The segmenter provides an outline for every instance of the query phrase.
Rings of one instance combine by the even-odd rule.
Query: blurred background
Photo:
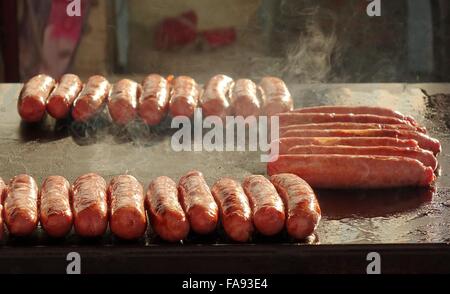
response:
[[[202,83],[217,72],[233,76],[258,78],[264,75],[280,76],[288,81],[300,83],[363,82],[450,82],[450,2],[446,0],[381,0],[381,15],[369,17],[366,8],[372,1],[360,0],[212,0],[110,0],[2,0],[0,8],[0,51],[0,82],[16,82],[25,80],[41,71],[57,77],[66,72],[73,72],[84,78],[94,74],[104,74],[112,80],[126,75],[140,81],[147,73],[176,74],[189,74]],[[68,16],[68,6],[75,15],[79,7],[80,16]]]

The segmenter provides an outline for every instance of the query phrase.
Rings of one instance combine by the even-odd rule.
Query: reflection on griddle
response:
[[[363,190],[315,190],[321,207],[322,213],[327,219],[333,220],[337,220],[350,217],[366,218],[379,217],[385,217],[413,210],[431,201],[435,190],[434,186],[427,188],[409,188],[387,189]]]

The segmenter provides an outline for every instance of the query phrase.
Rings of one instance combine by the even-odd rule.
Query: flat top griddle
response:
[[[295,101],[295,107],[322,105],[362,105],[385,106],[414,117],[427,128],[430,135],[440,140],[444,151],[439,155],[440,175],[435,186],[429,189],[411,188],[384,190],[316,190],[323,214],[323,218],[314,236],[304,242],[295,242],[287,237],[285,233],[273,238],[256,237],[250,244],[232,244],[220,230],[212,237],[191,236],[184,244],[167,244],[154,237],[150,231],[144,239],[131,243],[118,241],[108,233],[102,240],[87,241],[70,234],[65,240],[49,240],[41,231],[26,240],[8,238],[0,248],[0,256],[16,263],[18,256],[38,251],[49,256],[75,248],[84,248],[99,258],[98,248],[108,248],[112,254],[118,250],[146,254],[158,256],[157,252],[165,252],[164,256],[195,256],[195,251],[203,252],[205,258],[224,250],[236,258],[242,254],[246,256],[259,253],[267,258],[267,253],[285,249],[287,259],[299,253],[297,248],[303,248],[302,254],[316,248],[329,252],[335,246],[342,251],[392,244],[402,244],[403,248],[433,248],[434,252],[447,248],[450,237],[450,97],[438,93],[450,93],[450,84],[342,84],[310,85],[288,84]],[[250,174],[266,174],[265,163],[260,162],[260,152],[174,152],[170,146],[171,135],[170,122],[166,121],[161,127],[149,128],[139,123],[122,128],[113,126],[104,114],[88,125],[82,125],[69,121],[55,121],[49,117],[40,125],[31,125],[21,122],[16,110],[16,100],[21,88],[21,84],[0,84],[0,176],[6,181],[18,173],[29,173],[40,183],[49,175],[62,175],[72,182],[80,175],[89,172],[97,172],[109,180],[116,175],[126,173],[135,175],[145,187],[155,177],[165,175],[177,180],[190,169],[197,169],[203,172],[210,186],[220,177],[229,176],[239,180]],[[258,261],[253,261],[252,268],[258,272]]]

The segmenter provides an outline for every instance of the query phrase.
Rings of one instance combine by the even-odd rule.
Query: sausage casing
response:
[[[79,77],[73,74],[64,74],[61,78],[55,89],[51,94],[47,100],[46,105],[46,109],[49,114],[56,119],[63,119],[68,117],[73,102],[80,92],[82,90],[83,84]]]
[[[168,110],[170,98],[170,83],[166,79],[161,76],[157,74],[151,74],[144,79],[142,83],[143,92],[139,99],[138,110],[140,118],[147,124],[153,126],[157,125],[166,117]]]
[[[74,120],[79,121],[86,122],[97,114],[102,110],[104,106],[110,91],[111,86],[107,79],[102,76],[96,75],[90,77],[77,98],[73,101],[72,116]]]
[[[190,171],[179,180],[178,187],[178,194],[180,203],[189,219],[190,225],[193,231],[199,234],[207,234],[213,232],[216,228],[218,220],[218,207],[204,178],[202,173],[198,171]]]
[[[262,112],[263,115],[271,116],[280,113],[290,111],[293,109],[293,100],[289,91],[284,81],[278,78],[274,77],[264,77],[259,84],[265,97]]]
[[[260,88],[258,88],[254,82],[248,79],[240,79],[235,82],[230,99],[231,103],[232,111],[235,116],[241,116],[246,117],[259,115],[263,102]]]
[[[54,88],[56,83],[53,78],[44,74],[40,74],[33,77],[28,81],[24,85],[22,89],[19,97],[17,106],[18,108],[18,112],[22,119],[27,122],[39,122],[44,118],[46,109],[46,102],[51,92]]]
[[[218,205],[221,216],[222,224],[226,233],[232,240],[240,242],[245,242],[249,240],[253,232],[252,213],[248,199],[239,183],[229,178],[222,178],[215,183],[212,188],[211,191]]]
[[[140,96],[142,91],[141,86],[137,83],[131,80],[127,79],[122,79],[113,85],[111,92],[108,98],[108,109],[111,117],[114,122],[118,124],[124,125],[134,120],[137,115],[137,101]]]
[[[44,181],[42,185],[39,199],[40,207],[40,221],[42,226],[49,236],[58,238],[66,235],[71,230],[73,221],[73,216],[70,203],[71,185],[63,176],[49,176]]]
[[[189,222],[179,202],[178,197],[177,184],[171,179],[164,176],[160,176],[153,180],[149,185],[146,196],[146,205],[149,213],[150,221],[154,231],[163,239],[170,242],[180,241],[188,236],[189,230]]]
[[[33,233],[37,226],[38,222],[38,187],[34,179],[28,175],[22,174],[16,176],[11,179],[8,185],[4,202],[4,219],[10,234],[17,236],[27,236]]]
[[[321,130],[330,130],[339,129],[343,130],[354,129],[361,129],[359,130],[368,129],[378,129],[383,130],[385,129],[419,131],[418,132],[426,133],[426,129],[424,127],[414,126],[407,124],[390,124],[368,123],[351,123],[339,122],[337,123],[317,123],[307,124],[291,125],[280,127],[280,133],[290,130],[302,129]]]
[[[277,234],[283,229],[285,222],[285,211],[283,202],[272,183],[262,175],[252,175],[245,178],[242,185],[245,192],[248,197],[251,208],[252,208],[253,222],[256,228],[261,234],[269,236]]]
[[[313,233],[317,227],[321,218],[321,210],[314,192],[307,182],[295,175],[291,174],[279,174],[271,177],[270,179],[281,197],[285,205],[287,217],[286,226],[288,234],[294,238],[299,239],[304,239]]]
[[[173,117],[180,116],[192,117],[197,106],[199,102],[199,98],[200,94],[199,88],[195,80],[190,77],[186,76],[179,76],[173,80],[173,89],[169,107],[171,116]]]
[[[100,175],[93,173],[88,173],[77,178],[73,184],[72,190],[73,194],[72,202],[74,221],[74,226],[76,233],[83,237],[98,237],[103,235],[106,230],[108,222],[108,210],[106,189],[107,189],[105,180]]]
[[[120,238],[129,240],[138,238],[143,236],[147,227],[147,223],[144,205],[144,199],[143,188],[136,178],[130,175],[120,175],[113,178],[110,182],[108,188],[108,195],[110,211],[110,227],[112,232]]]
[[[230,105],[230,93],[233,86],[233,80],[231,77],[224,75],[220,74],[216,75],[209,80],[206,86],[202,96],[200,100],[204,118],[205,117],[214,115],[223,118],[228,114],[228,110]]]

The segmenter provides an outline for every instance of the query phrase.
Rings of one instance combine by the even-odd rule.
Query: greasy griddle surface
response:
[[[5,181],[19,173],[29,173],[40,183],[48,175],[62,175],[72,182],[82,173],[97,172],[109,180],[115,175],[126,173],[134,175],[146,186],[153,177],[165,175],[176,180],[191,168],[203,171],[210,186],[222,176],[229,176],[239,180],[250,174],[266,174],[265,163],[260,163],[259,152],[173,152],[170,146],[171,130],[167,130],[168,122],[162,127],[151,129],[137,123],[123,130],[111,126],[104,115],[88,127],[70,122],[56,122],[48,117],[44,123],[38,126],[31,126],[21,122],[16,110],[16,99],[20,90],[20,85],[2,84],[0,88],[0,175]],[[315,239],[309,241],[315,244],[370,244],[393,243],[441,243],[450,241],[450,178],[449,174],[450,122],[448,114],[450,107],[450,97],[443,95],[428,97],[418,88],[425,88],[428,93],[450,92],[450,85],[405,85],[401,84],[297,85],[289,84],[296,107],[320,105],[366,105],[387,106],[413,116],[429,130],[429,134],[441,140],[443,151],[439,158],[441,173],[434,191],[427,189],[364,190],[358,191],[317,191],[323,214]],[[38,232],[29,240],[9,240],[7,244],[61,244],[61,240],[51,241]],[[103,239],[85,242],[72,235],[64,242],[71,244],[121,244],[113,237],[107,234]],[[215,237],[199,239],[193,235],[186,243],[191,244],[209,244],[229,242],[220,231]],[[267,239],[256,237],[256,243],[281,243],[292,242],[285,235]],[[149,245],[161,242],[149,235],[135,244]]]

